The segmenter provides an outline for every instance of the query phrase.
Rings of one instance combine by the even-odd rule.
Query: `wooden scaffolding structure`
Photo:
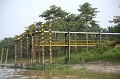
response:
[[[51,23],[50,25],[41,24],[39,28],[32,27],[32,28],[26,30],[26,32],[25,32],[19,36],[16,36],[15,39],[15,67],[17,64],[18,50],[20,53],[20,65],[22,68],[23,64],[23,54],[24,52],[22,51],[26,49],[26,59],[27,57],[26,61],[27,67],[28,65],[35,66],[37,61],[36,58],[37,60],[36,54],[37,56],[36,49],[38,52],[38,61],[40,64],[42,60],[42,65],[44,68],[45,64],[45,48],[46,46],[49,47],[49,58],[50,56],[49,60],[50,60],[49,62],[51,66],[53,62],[52,59],[53,55],[52,51],[52,47],[56,47],[58,46],[65,47],[66,55],[67,57],[68,55],[68,61],[70,61],[71,53],[71,47],[82,46],[86,47],[86,49],[87,51],[89,46],[90,47],[98,45],[105,44],[102,40],[101,35],[120,35],[120,33],[109,33],[93,32],[69,32],[71,31],[66,32],[56,31],[52,31],[51,27]],[[52,34],[63,34],[64,36],[64,41],[60,42],[53,42]],[[71,34],[81,34],[85,35],[85,39],[86,38],[82,43],[80,40],[75,40],[77,39],[73,40],[71,38]],[[91,41],[87,39],[89,39],[89,35],[98,35],[98,41]],[[44,41],[46,40],[45,35],[46,32],[48,35],[48,42]],[[49,28],[48,29],[48,31],[45,30],[45,27]],[[116,46],[119,47],[120,47],[120,45]]]

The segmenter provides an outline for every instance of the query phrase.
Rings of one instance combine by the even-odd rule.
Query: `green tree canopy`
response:
[[[94,19],[99,11],[95,11],[98,9],[96,8],[92,8],[92,4],[91,4],[87,2],[82,5],[79,5],[80,8],[77,10],[81,13],[77,15],[79,16],[77,16],[78,18],[77,19],[79,23],[79,28],[80,28],[84,31],[98,31],[99,29],[99,25],[96,23],[99,22],[94,20]]]
[[[0,49],[5,48],[9,49],[9,55],[8,53],[9,58],[14,58],[14,39],[10,37],[11,38],[4,38],[4,39],[0,41]]]
[[[108,22],[113,23],[116,25],[108,27],[109,32],[115,32],[120,33],[120,16],[114,16],[113,20]]]
[[[47,23],[51,22],[52,24],[52,30],[62,30],[66,28],[66,22],[63,21],[63,19],[70,13],[68,13],[65,11],[60,8],[62,7],[58,7],[54,5],[53,5],[49,7],[51,8],[50,9],[43,12],[40,16],[41,17],[45,19],[46,20],[46,24]]]
[[[114,16],[113,20],[108,22],[111,22],[109,23],[120,24],[120,16]]]
[[[51,7],[50,5],[50,9],[43,12],[40,16],[41,17],[48,21],[52,20],[53,21],[54,21],[61,18],[65,18],[65,16],[69,14],[70,13],[68,13],[61,9],[61,7],[57,7],[56,5],[52,5]]]
[[[66,31],[98,31],[99,29],[99,24],[98,26],[97,21],[94,20],[94,19],[99,11],[95,11],[97,10],[97,8],[93,8],[91,7],[92,5],[87,2],[85,3],[84,4],[79,6],[80,8],[77,10],[81,13],[79,14],[69,14],[71,13],[67,12],[66,11],[61,9],[61,7],[58,7],[54,5],[50,6],[50,9],[47,10],[43,12],[40,16],[41,17],[45,19],[46,20],[46,24],[47,23],[51,22],[52,24],[52,30],[58,30],[63,31],[61,30]]]

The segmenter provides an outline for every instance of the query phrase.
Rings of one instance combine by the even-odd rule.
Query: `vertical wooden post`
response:
[[[77,52],[78,47],[76,45],[75,48],[75,52]],[[75,32],[75,42],[77,39],[77,37],[76,39],[77,35]]]
[[[68,50],[69,56],[68,54],[69,60],[70,63],[70,31],[68,31]]]
[[[49,26],[49,46],[50,58],[50,63],[52,66],[52,34],[51,27],[51,23]]]
[[[64,40],[65,44],[66,45],[67,43],[67,33],[65,33],[65,42]],[[65,55],[68,56],[67,53],[67,47],[69,46],[66,46],[65,47]]]
[[[99,45],[101,45],[101,31],[99,31]]]
[[[41,26],[42,38],[42,65],[44,68],[45,62],[44,58],[45,60],[44,55],[44,25]]]
[[[40,63],[40,58],[41,60],[40,51],[40,32],[38,30],[38,56],[39,54],[38,59],[39,65]]]
[[[88,34],[86,34],[86,38],[87,46],[87,52],[88,50]]]
[[[54,54],[56,58],[58,57],[59,53],[57,49],[59,48],[56,46],[54,47],[54,51],[55,53]],[[58,36],[57,32],[56,34],[55,32],[54,37],[55,42],[58,42],[57,38]]]
[[[8,54],[8,49],[6,49],[6,55],[5,64],[5,68],[7,64]]]
[[[30,65],[32,65],[32,61],[33,63],[32,58],[32,33],[30,29],[30,56],[29,57],[30,61]]]
[[[26,62],[28,67],[28,45],[29,47],[28,40],[28,33],[27,36],[26,43],[27,41],[26,45],[26,49],[27,57]]]
[[[14,42],[15,40],[15,47],[14,52],[15,50],[14,54],[15,52],[15,58],[14,63],[15,67],[17,62],[16,60],[17,56],[17,43],[15,38]]]
[[[106,35],[107,45],[109,41],[108,38],[109,40],[107,33]]]
[[[32,35],[31,33],[32,37],[31,35],[32,39],[32,50],[31,48],[32,52],[31,51],[32,54],[32,65],[35,65],[36,63],[36,58],[35,45],[35,36],[34,31],[35,33],[35,28],[33,27],[31,31],[32,31]]]
[[[33,43],[34,52],[33,56],[34,54],[34,65],[36,65],[36,44],[35,46],[36,42],[36,37],[34,35],[33,39],[34,45]]]
[[[22,59],[22,52],[23,54],[22,50],[23,52],[22,40],[22,36],[20,36],[20,62],[21,68],[23,64]]]
[[[70,32],[68,30],[68,33],[65,33],[65,45],[68,45],[66,46],[65,47],[65,51],[66,57],[65,61],[66,63],[70,61]],[[68,38],[67,36],[68,34]]]
[[[4,49],[2,47],[1,58],[1,63],[2,65],[2,61]]]
[[[32,49],[30,50],[32,50],[31,54],[32,52],[31,56],[32,54],[31,58],[32,56],[32,65],[34,65],[34,37],[32,33]]]

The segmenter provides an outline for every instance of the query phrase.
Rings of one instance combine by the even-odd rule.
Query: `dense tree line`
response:
[[[52,30],[56,30],[67,31],[99,31],[100,29],[100,27],[97,20],[96,22],[94,19],[99,11],[97,11],[97,8],[92,8],[92,5],[87,2],[82,5],[79,5],[79,9],[77,9],[79,13],[80,14],[72,14],[68,12],[65,12],[67,11],[60,9],[62,8],[57,6],[53,5],[49,7],[51,8],[43,12],[40,16],[40,17],[44,18],[45,21],[46,19],[46,23],[47,23],[51,22],[52,24]]]
[[[14,58],[14,39],[10,37],[8,38],[4,38],[4,39],[0,41],[0,55],[1,57],[2,48],[5,49],[5,48],[9,49],[9,55],[8,53],[9,58]],[[6,52],[6,50],[4,50],[4,55]]]

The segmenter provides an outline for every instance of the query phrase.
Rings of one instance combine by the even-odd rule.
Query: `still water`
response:
[[[30,70],[14,69],[0,69],[0,79],[120,79],[120,73],[107,73],[101,72],[85,71],[74,71],[76,70],[63,71],[59,70],[61,71],[57,71],[43,70],[45,71],[41,70]]]

